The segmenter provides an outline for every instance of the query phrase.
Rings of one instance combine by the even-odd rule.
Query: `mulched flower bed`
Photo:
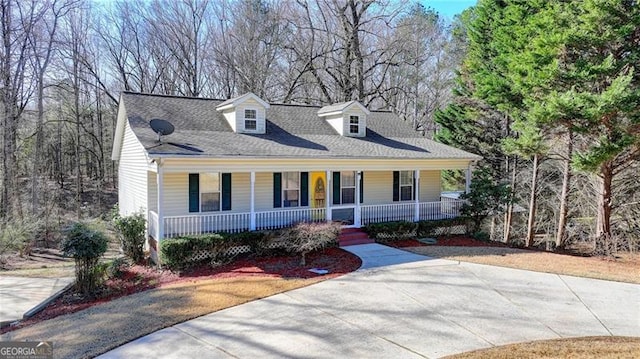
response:
[[[97,298],[84,298],[70,290],[53,302],[42,311],[31,318],[12,326],[0,329],[0,334],[65,314],[76,312],[117,298],[179,282],[226,278],[254,276],[305,279],[315,278],[330,279],[357,270],[361,265],[361,259],[348,252],[338,248],[330,248],[307,255],[305,267],[300,265],[300,256],[253,257],[241,258],[225,265],[215,267],[209,266],[202,266],[180,273],[137,265],[133,265],[124,270],[120,278],[107,280]],[[327,274],[321,275],[308,271],[313,268],[329,270]]]
[[[498,242],[488,242],[477,240],[473,238],[465,236],[453,236],[449,237],[441,237],[437,238],[437,244],[431,245],[423,243],[415,239],[410,239],[394,241],[383,244],[397,248],[413,247],[430,246],[452,246],[475,247],[507,247],[504,243]]]

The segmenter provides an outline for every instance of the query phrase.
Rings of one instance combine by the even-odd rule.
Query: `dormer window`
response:
[[[348,102],[340,103],[323,107],[318,111],[318,115],[326,120],[335,130],[340,135],[348,137],[366,137],[367,117],[370,113],[363,105],[356,101],[352,101]]]
[[[267,110],[270,106],[269,104],[252,93],[247,94],[227,100],[216,106],[216,110],[221,112],[233,131],[237,133],[258,134],[266,134]]]
[[[254,109],[245,109],[244,112],[244,129],[247,130],[256,130],[257,128],[257,111]]]
[[[350,115],[349,128],[349,133],[352,134],[359,134],[359,116]]]

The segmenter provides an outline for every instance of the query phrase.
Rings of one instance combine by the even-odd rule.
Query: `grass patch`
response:
[[[434,257],[474,263],[491,265],[542,272],[616,281],[640,284],[640,254],[621,253],[616,259],[597,257],[582,257],[538,251],[496,247],[458,247],[436,246],[425,246],[421,247],[403,248],[412,252]]]
[[[515,344],[479,350],[445,357],[449,359],[478,359],[482,358],[503,359],[520,358],[518,359],[557,358],[633,358],[640,358],[640,338],[624,337],[585,337],[583,338],[574,338],[539,341]]]

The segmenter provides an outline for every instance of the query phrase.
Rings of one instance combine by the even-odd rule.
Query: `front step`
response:
[[[361,244],[367,244],[374,243],[374,241],[368,237],[367,233],[363,232],[361,229],[355,228],[346,228],[348,229],[343,229],[338,239],[340,247]]]

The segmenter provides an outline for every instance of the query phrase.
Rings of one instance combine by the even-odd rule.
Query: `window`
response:
[[[201,212],[220,211],[220,188],[219,173],[200,173],[200,207]]]
[[[413,171],[400,171],[400,183],[399,181],[400,189],[400,201],[408,201],[413,199]]]
[[[354,171],[343,171],[340,173],[341,195],[341,204],[351,204],[355,203],[356,175]]]
[[[349,127],[349,133],[352,134],[358,134],[359,132],[359,117],[354,115],[352,115],[350,116]]]
[[[257,111],[254,109],[245,109],[244,112],[244,117],[245,119],[244,124],[245,130],[256,130],[257,128]]]
[[[300,202],[299,203],[300,185],[300,176],[299,172],[283,172],[282,175],[283,207],[298,207]]]

